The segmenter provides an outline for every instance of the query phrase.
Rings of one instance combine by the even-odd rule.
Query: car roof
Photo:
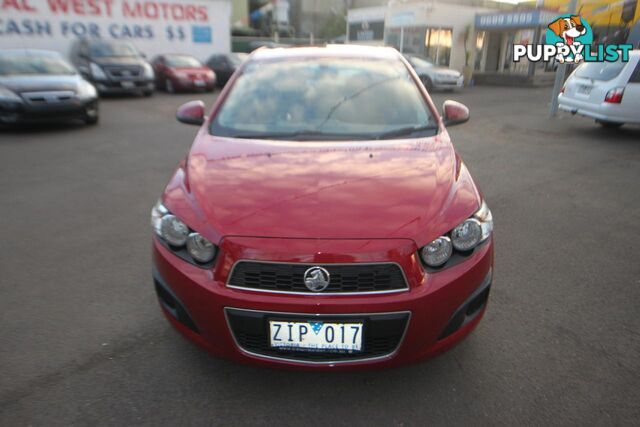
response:
[[[333,45],[329,44],[324,46],[288,47],[268,48],[264,47],[257,50],[251,55],[251,60],[262,60],[323,57],[344,57],[372,59],[396,59],[400,58],[400,54],[396,49],[389,47],[370,46],[342,44]]]
[[[62,58],[62,55],[58,52],[49,50],[35,49],[0,49],[0,56],[38,56],[43,57],[41,56],[51,57]]]
[[[187,53],[166,53],[162,54],[157,55],[159,56],[168,57],[179,56],[183,57],[187,57],[196,58],[192,55]]]
[[[224,57],[234,55],[239,55],[237,54],[244,55],[249,55],[248,53],[244,52],[229,52],[225,53],[215,53],[209,56],[212,57]]]
[[[91,38],[93,39],[83,39],[78,42],[82,43],[85,43],[89,45],[111,45],[126,44],[133,45],[132,41],[131,40],[123,39],[95,39]]]

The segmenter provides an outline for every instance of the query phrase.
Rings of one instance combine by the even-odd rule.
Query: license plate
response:
[[[270,320],[270,347],[294,350],[307,351],[350,352],[362,350],[362,342],[363,324],[355,322],[344,323],[309,320],[310,321],[282,321]]]
[[[201,80],[194,80],[194,85],[198,87],[203,87],[205,84],[205,82]]]
[[[581,94],[588,95],[589,95],[593,87],[585,85],[579,85],[578,88],[577,92]]]
[[[121,84],[123,88],[131,88],[135,87],[135,83],[131,81],[122,81]]]

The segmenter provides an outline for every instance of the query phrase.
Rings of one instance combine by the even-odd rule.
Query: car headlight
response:
[[[149,79],[153,79],[154,77],[154,71],[152,67],[149,63],[144,63],[143,66],[143,74],[145,78]]]
[[[493,221],[491,212],[485,202],[483,201],[480,207],[473,216],[464,221],[459,225],[454,228],[451,232],[439,237],[424,247],[420,251],[420,255],[424,263],[431,267],[439,267],[444,265],[451,257],[454,249],[463,254],[468,253],[474,249],[481,243],[489,238],[493,230]]]
[[[211,261],[214,257],[216,252],[216,247],[207,239],[198,233],[194,232],[194,233],[189,234],[187,241],[187,249],[190,255],[197,261],[203,263],[207,263]]]
[[[452,244],[450,238],[446,236],[441,236],[422,248],[420,252],[423,261],[428,265],[432,267],[439,267],[446,263],[452,255]]]
[[[78,97],[82,99],[89,99],[96,98],[97,96],[97,92],[94,86],[90,83],[84,80],[83,79],[78,86]]]
[[[158,201],[151,211],[151,226],[155,233],[165,242],[174,253],[183,259],[194,264],[206,264],[210,262],[214,259],[217,252],[217,247],[205,237],[189,228],[186,224],[173,214],[159,201]]]
[[[478,220],[474,218],[471,218],[466,220],[452,230],[451,235],[452,243],[454,248],[459,251],[468,251],[474,248],[480,242],[482,233],[481,225]]]
[[[177,247],[184,246],[187,240],[189,233],[189,227],[174,215],[168,214],[161,219],[160,229],[162,237],[170,244]]]
[[[90,72],[93,78],[99,80],[106,80],[107,76],[103,69],[101,67],[94,63],[90,63]]]
[[[9,89],[5,87],[0,86],[0,101],[18,102],[22,101],[21,97]]]

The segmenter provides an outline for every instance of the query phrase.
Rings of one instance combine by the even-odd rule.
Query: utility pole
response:
[[[554,85],[552,95],[550,109],[549,113],[551,118],[555,117],[557,115],[558,107],[558,96],[565,79],[567,64],[565,63],[560,63],[557,68],[556,73]],[[569,3],[568,13],[575,14],[577,7],[577,0],[571,0],[570,5]]]
[[[272,16],[273,17],[275,17],[275,28],[274,41],[275,43],[279,43],[279,27],[278,6],[278,2],[277,0],[273,3]]]

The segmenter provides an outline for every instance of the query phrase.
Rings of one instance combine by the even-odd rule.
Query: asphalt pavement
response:
[[[455,144],[480,187],[494,215],[496,251],[493,288],[487,314],[475,332],[452,351],[424,363],[389,370],[351,373],[319,373],[257,368],[211,357],[173,331],[159,310],[151,281],[149,212],[180,159],[186,154],[197,129],[174,121],[175,108],[184,101],[201,98],[210,106],[216,94],[156,95],[152,97],[103,99],[99,126],[62,125],[0,132],[0,425],[336,425],[572,425],[637,424],[640,417],[640,163],[640,127],[606,131],[588,119],[566,116],[553,120],[546,118],[550,89],[476,87],[433,96],[439,106],[446,97],[462,101],[472,109],[470,122],[450,129]]]

